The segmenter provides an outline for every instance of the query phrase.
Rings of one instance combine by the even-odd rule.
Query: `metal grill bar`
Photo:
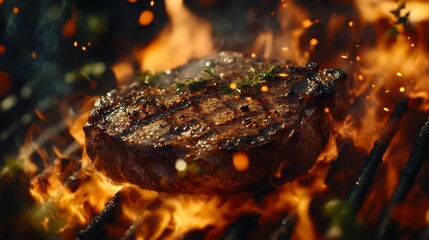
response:
[[[361,207],[364,200],[371,186],[374,177],[377,171],[378,167],[382,162],[382,158],[388,147],[393,137],[396,133],[399,127],[399,122],[401,118],[405,112],[407,108],[408,99],[404,99],[399,101],[379,139],[375,142],[373,147],[361,171],[357,180],[354,185],[353,190],[348,200],[347,206],[355,213],[357,213]]]
[[[404,202],[414,183],[415,179],[422,164],[424,155],[427,151],[429,147],[429,117],[424,124],[421,130],[416,144],[411,154],[409,159],[402,172],[400,179],[396,188],[387,206],[382,218],[379,230],[377,235],[377,239],[391,239],[391,236],[395,228],[395,224],[391,217],[391,215],[393,208],[396,204]]]

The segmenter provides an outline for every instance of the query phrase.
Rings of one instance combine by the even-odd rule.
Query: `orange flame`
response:
[[[163,30],[157,38],[148,46],[144,49],[135,51],[136,58],[140,60],[142,70],[158,71],[176,67],[187,62],[190,59],[203,56],[212,52],[211,25],[205,20],[194,16],[184,5],[183,0],[179,1],[175,0],[165,0],[166,10],[171,21]]]

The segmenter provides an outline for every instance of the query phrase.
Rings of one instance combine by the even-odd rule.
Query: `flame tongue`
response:
[[[161,33],[148,47],[136,52],[136,54],[140,60],[142,70],[158,71],[173,68],[186,63],[190,59],[204,56],[212,52],[211,25],[205,20],[195,16],[186,8],[182,0],[166,0],[166,10],[171,22],[165,27]]]

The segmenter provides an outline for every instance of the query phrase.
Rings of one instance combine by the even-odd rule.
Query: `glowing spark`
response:
[[[183,171],[187,168],[187,162],[185,160],[181,159],[177,159],[175,163],[175,166],[176,170],[180,172]]]
[[[253,58],[257,57],[256,56],[256,53],[252,53],[251,56]]]
[[[90,41],[88,41],[87,45],[89,48],[92,44]]]
[[[229,86],[230,89],[235,90],[237,89],[237,87],[236,83],[231,83]]]
[[[331,110],[327,107],[325,107],[324,110],[325,113],[329,113],[330,111]]]
[[[33,59],[36,59],[37,58],[37,54],[34,52],[33,51],[31,55]]]
[[[349,27],[353,27],[354,24],[353,21],[349,21],[348,24]]]
[[[38,118],[43,121],[46,121],[47,120],[43,113],[42,112],[39,108],[35,108],[35,113]]]
[[[346,59],[348,59],[348,55],[344,54],[345,55],[341,55],[341,58]]]
[[[391,90],[386,90],[385,93],[389,93],[390,91]]]
[[[82,51],[86,51],[88,49],[84,46],[81,47]]]
[[[144,10],[140,15],[139,20],[139,24],[143,26],[147,26],[148,25],[153,21],[154,17],[154,16],[153,12],[148,10]]]
[[[238,152],[235,152],[233,155],[233,164],[236,169],[236,170],[241,171],[246,171],[249,167],[249,157],[247,153],[242,151]]]
[[[375,84],[372,84],[371,87],[374,88],[375,88]]]
[[[415,47],[415,44],[413,43],[412,42],[410,46],[412,47]]]
[[[12,10],[15,15],[19,14],[20,10],[18,7],[13,7],[13,10]]]
[[[134,3],[138,1],[139,0],[128,0],[129,3]]]
[[[247,97],[245,98],[247,101],[251,101],[253,99],[251,97]]]
[[[281,50],[284,51],[288,51],[290,49],[287,47],[282,47]]]
[[[0,44],[0,55],[6,54],[5,53],[6,51],[6,47],[2,44]]]
[[[78,44],[75,40],[73,43],[74,48],[75,47],[79,46],[78,45]]]
[[[279,77],[285,77],[290,76],[286,73],[281,73],[277,74]]]
[[[404,75],[400,72],[398,72],[395,74],[399,77],[402,77]]]
[[[399,92],[403,93],[404,91],[405,93],[405,87],[400,87],[399,90]]]
[[[154,1],[153,0],[150,2],[150,6],[154,6]]]
[[[309,19],[307,19],[302,22],[302,26],[305,28],[309,28],[310,27],[316,23],[320,22],[319,21],[319,20],[312,21]]]
[[[386,107],[384,107],[383,110],[387,112],[389,112],[389,109]]]
[[[262,86],[260,90],[263,92],[267,92],[269,90],[268,86],[264,86],[266,85]]]
[[[310,41],[310,45],[314,46],[318,44],[318,40],[316,38],[312,38]]]
[[[358,77],[359,80],[362,81],[364,80],[364,78],[362,74],[359,74]]]
[[[371,98],[368,96],[366,96],[365,99],[368,100]]]
[[[361,60],[360,56],[356,56],[356,61],[360,61]]]

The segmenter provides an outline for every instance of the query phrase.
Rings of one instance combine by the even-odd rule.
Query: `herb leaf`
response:
[[[202,88],[207,87],[208,83],[212,81],[220,80],[220,76],[217,74],[211,69],[207,67],[201,72],[200,77],[194,78],[189,78],[184,82],[180,82],[176,83],[177,89],[177,91],[183,91],[186,89],[190,91],[196,91]]]
[[[393,38],[393,39],[396,43],[397,36],[399,35],[399,31],[398,27],[399,25],[403,25],[405,27],[409,22],[410,11],[409,11],[404,14],[401,12],[406,8],[406,4],[404,0],[403,2],[398,3],[398,5],[396,9],[390,11],[390,12],[395,18],[394,26],[393,26],[387,31],[387,35]]]
[[[281,72],[281,68],[277,65],[272,65],[270,68],[263,72],[258,72],[255,68],[251,67],[249,70],[249,72],[248,76],[243,79],[238,81],[237,84],[237,88],[236,90],[240,92],[242,90],[246,88],[256,88],[267,81],[267,80],[271,80],[274,79],[277,74]]]

